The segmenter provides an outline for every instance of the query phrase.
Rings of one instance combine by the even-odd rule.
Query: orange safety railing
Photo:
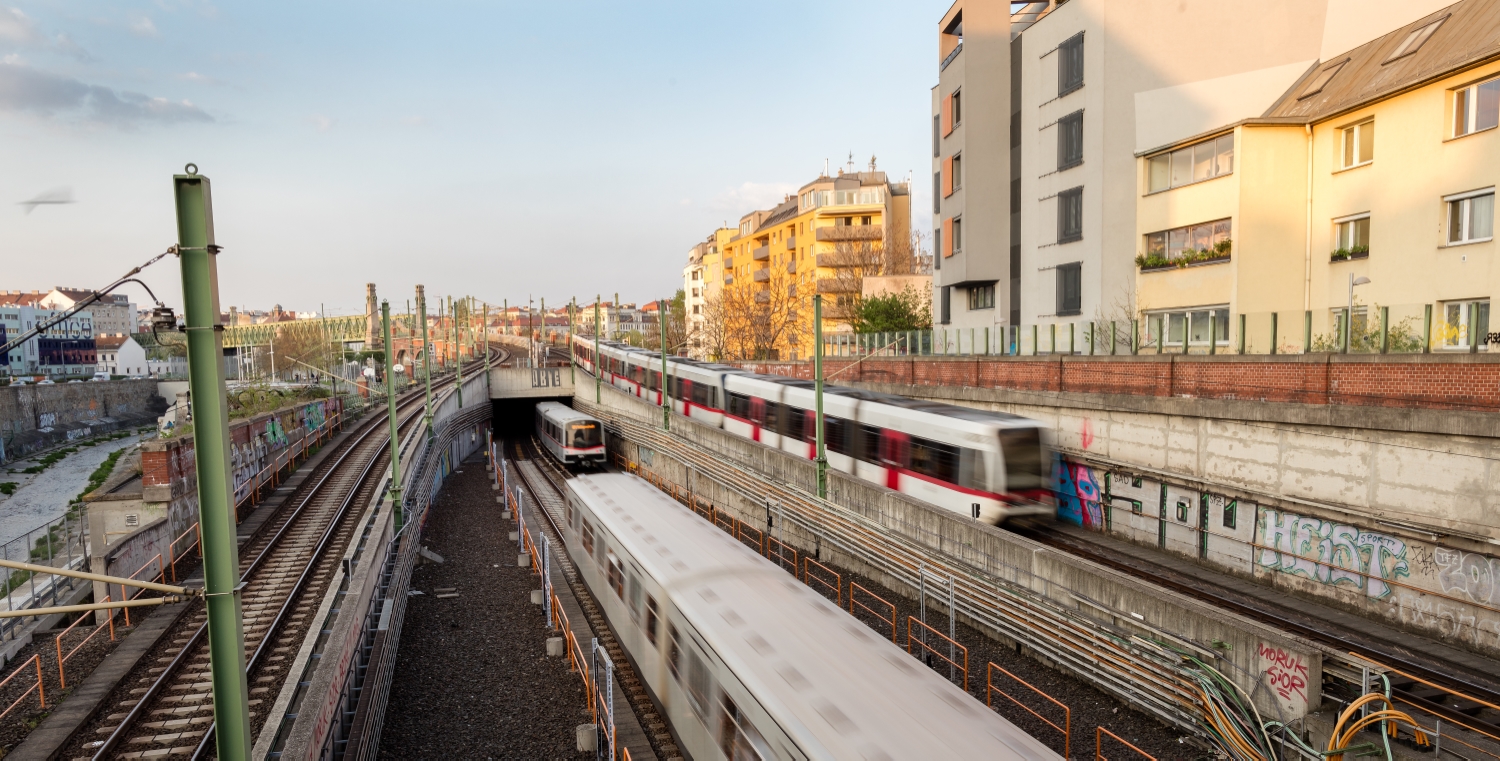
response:
[[[964,690],[968,692],[968,651],[966,647],[912,616],[908,616],[908,635],[907,652],[911,653],[913,644],[920,645],[925,651],[961,671],[963,678],[962,686]],[[962,662],[958,662],[943,654],[931,646],[923,639],[917,638],[912,631],[914,625],[948,643],[961,652]]]
[[[896,606],[871,592],[858,584],[851,581],[850,588],[850,604],[849,608],[851,615],[857,615],[855,611],[856,606],[874,616],[879,620],[890,625],[891,631],[891,641],[896,644],[897,640]],[[885,606],[889,609],[888,617],[878,612],[857,599],[856,592],[862,592],[871,599]]]
[[[38,694],[39,703],[41,708],[46,708],[41,662],[39,654],[35,654],[0,682],[0,689],[34,665],[36,676],[36,683],[24,692],[0,714],[1,720],[13,710],[34,691]]]
[[[803,561],[802,575],[804,583],[816,589],[820,586],[834,592],[836,606],[842,608],[842,587],[840,574],[812,559],[804,556]],[[833,579],[831,585],[826,579],[814,574],[812,570],[813,565],[824,574],[831,575]]]
[[[736,525],[738,521],[733,515],[725,512],[715,511],[713,518],[714,524],[733,536],[738,536]]]
[[[767,535],[765,539],[765,557],[777,563],[778,567],[785,569],[788,562],[792,575],[797,576],[798,562],[798,554],[796,549],[774,537]]]
[[[1064,745],[1063,754],[1064,758],[1070,757],[1071,726],[1071,711],[1069,707],[1051,696],[994,663],[990,662],[987,669],[986,680],[986,705],[993,708],[992,698],[994,693],[998,693],[1006,697],[1019,707],[1062,734]],[[997,671],[1024,686],[1063,710],[1063,725],[1060,726],[1008,693],[993,684],[993,674]]]
[[[62,643],[64,638],[90,614],[83,614],[56,637],[55,642],[57,654],[57,663],[59,674],[60,687],[66,689],[66,684],[64,668],[66,660],[73,655],[104,628],[108,627],[111,641],[115,640],[115,635],[113,623],[113,611],[105,610],[106,622],[98,626],[64,656],[62,649]],[[111,598],[106,595],[100,602],[109,602]]]
[[[750,548],[755,550],[758,554],[764,554],[764,533],[760,530],[753,527],[742,521],[736,521],[736,526],[735,537],[742,542],[746,543]],[[754,542],[748,542],[745,540],[753,533],[754,535]]]
[[[1152,761],[1156,761],[1155,757],[1150,755],[1101,726],[1096,728],[1096,750],[1095,761],[1107,761],[1107,757],[1103,755],[1102,750],[1103,745],[1102,740],[1103,736],[1107,735],[1136,753],[1141,757]]]
[[[162,554],[158,553],[138,570],[126,578],[132,580],[141,580],[136,577],[154,563],[157,567],[156,575],[145,580],[152,581],[163,581],[165,572]],[[125,586],[121,584],[122,599],[127,601],[138,596],[146,590],[135,587],[133,592],[128,590]],[[124,609],[126,627],[131,626],[130,615],[130,607]]]
[[[172,582],[177,583],[177,576],[175,568],[176,562],[186,556],[187,552],[196,547],[201,558],[201,531],[198,523],[196,523],[169,543],[168,553]],[[184,548],[183,553],[179,555],[176,550],[177,544],[190,535],[195,536],[192,544]]]

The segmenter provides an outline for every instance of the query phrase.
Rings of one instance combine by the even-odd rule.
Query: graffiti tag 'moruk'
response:
[[[1354,526],[1263,508],[1258,529],[1261,550],[1258,556],[1259,565],[1302,576],[1333,586],[1345,585],[1360,589],[1371,599],[1380,600],[1389,597],[1393,588],[1385,580],[1409,577],[1406,544],[1400,539],[1384,534],[1362,530]]]

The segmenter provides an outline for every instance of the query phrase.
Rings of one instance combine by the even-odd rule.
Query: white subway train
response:
[[[824,407],[825,438],[829,467],[991,524],[1028,516],[1046,516],[1055,514],[1048,433],[1040,423],[1029,418],[825,384]],[[736,368],[673,357],[668,359],[669,396],[675,411],[728,432],[809,459],[815,459],[815,394],[812,381],[750,373]],[[609,342],[600,342],[604,376],[614,387],[660,405],[661,355]],[[575,336],[574,359],[589,374],[595,369],[594,343]]]
[[[585,475],[568,481],[564,532],[568,551],[649,692],[667,716],[687,757],[695,760],[980,758],[1057,759],[1061,757],[780,568],[637,477],[620,474]]]
[[[536,428],[539,440],[552,456],[565,465],[588,465],[603,464],[607,462],[603,425],[599,420],[557,402],[543,402],[536,405]]]

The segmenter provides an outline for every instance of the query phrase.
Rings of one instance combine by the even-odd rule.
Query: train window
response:
[[[708,666],[696,650],[689,648],[688,653],[688,674],[686,690],[690,703],[698,717],[707,724],[710,705],[710,696],[713,692],[712,679]]]
[[[597,561],[601,567],[607,566],[607,559],[606,554],[608,551],[602,532],[601,533],[597,547]]]
[[[1023,490],[1048,488],[1050,479],[1050,463],[1044,463],[1044,454],[1039,430],[1035,428],[1002,428],[1000,432],[1000,440],[1004,461],[1007,491],[1014,493]]]
[[[983,453],[977,450],[965,448],[960,450],[959,485],[968,489],[988,490],[987,473]]]
[[[825,415],[824,419],[825,435],[825,446],[830,451],[846,455],[852,455],[848,447],[847,422],[839,418]]]
[[[679,636],[674,624],[668,623],[668,666],[674,678],[681,682],[683,677],[680,670],[681,650]]]
[[[777,433],[794,439],[802,437],[806,423],[812,417],[803,410],[789,405],[781,405],[780,421],[781,425]]]
[[[570,527],[574,526],[574,511],[571,502],[565,502],[565,516],[566,524]]]
[[[588,522],[583,520],[582,527],[582,543],[585,554],[592,555],[594,547],[594,535],[592,525]]]
[[[628,602],[628,606],[632,619],[639,623],[641,612],[642,596],[643,592],[639,578],[633,571],[628,575],[628,587],[629,591]]]
[[[930,477],[946,483],[958,483],[959,447],[912,436],[910,449],[911,469],[916,473]]]
[[[653,646],[657,646],[658,636],[659,617],[657,604],[652,596],[646,595],[646,605],[645,622],[644,626],[648,640]]]
[[[694,384],[691,387],[691,394],[693,403],[710,407],[714,406],[713,391],[712,387],[702,384]]]
[[[859,424],[859,448],[857,458],[864,461],[873,463],[878,462],[880,449],[881,431],[878,427],[865,424]]]
[[[779,425],[781,420],[785,415],[780,403],[768,400],[764,400],[764,418],[763,427],[773,431],[780,431]]]
[[[613,552],[606,552],[606,557],[607,577],[609,585],[615,592],[619,599],[624,600],[624,573],[619,560]]]
[[[727,392],[729,414],[744,419],[748,419],[750,414],[750,404],[747,396],[734,392]]]
[[[727,761],[759,761],[770,755],[770,749],[763,737],[727,694],[721,693],[721,709],[719,733],[719,746]]]
[[[577,448],[585,448],[596,447],[601,444],[599,423],[594,422],[574,423],[570,425],[572,442],[570,446]]]

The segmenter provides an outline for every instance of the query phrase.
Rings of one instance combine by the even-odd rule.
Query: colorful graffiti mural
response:
[[[1410,572],[1406,544],[1398,538],[1349,525],[1262,508],[1258,528],[1260,551],[1258,561],[1260,566],[1312,579],[1331,586],[1345,585],[1360,589],[1371,599],[1380,600],[1390,596],[1393,587],[1384,580],[1409,577]]]
[[[1081,526],[1103,528],[1105,523],[1102,504],[1101,480],[1092,468],[1069,461],[1059,455],[1054,455],[1054,472],[1056,476],[1055,492],[1058,504],[1058,518]]]

